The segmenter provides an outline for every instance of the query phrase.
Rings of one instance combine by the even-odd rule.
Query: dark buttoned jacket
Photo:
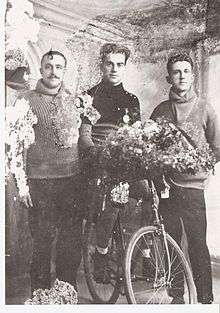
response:
[[[124,116],[129,117],[129,125],[140,119],[140,106],[138,98],[124,89],[123,84],[120,84],[116,86],[112,86],[111,84],[102,81],[98,84],[86,92],[93,97],[93,107],[99,112],[101,116],[95,125],[91,125],[91,123],[88,118],[84,117],[82,123],[80,130],[79,145],[83,151],[84,150],[89,147],[102,143],[113,129],[118,129],[116,128],[125,121]]]

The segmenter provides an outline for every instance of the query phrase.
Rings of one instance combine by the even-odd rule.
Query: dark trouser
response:
[[[194,281],[196,286],[198,302],[208,303],[213,301],[212,285],[211,266],[209,251],[206,242],[206,231],[207,227],[206,212],[206,208],[204,196],[204,191],[202,190],[190,188],[184,188],[176,186],[171,186],[170,193],[170,198],[165,200],[161,199],[160,202],[160,212],[163,218],[166,231],[174,238],[179,245],[181,244],[182,230],[181,219],[182,219],[188,242],[188,251],[192,269]],[[179,296],[183,290],[183,286],[179,290]]]
[[[97,246],[102,248],[106,248],[111,237],[114,225],[118,215],[120,208],[112,202],[107,198],[106,206],[104,211],[102,211],[97,221],[97,226],[96,230],[97,236]],[[130,184],[129,191],[130,189],[130,197],[136,199],[143,199],[143,220],[146,225],[150,218],[151,206],[149,200],[149,189],[147,181],[143,180],[142,181],[138,181],[134,183]]]
[[[56,236],[57,239],[56,244],[56,277],[61,280],[69,283],[75,286],[77,271],[81,261],[81,245],[82,221],[79,202],[81,189],[80,179],[66,178],[58,178],[56,179],[30,179],[29,184],[33,207],[29,211],[29,224],[33,241],[33,251],[30,274],[31,278],[31,291],[40,288],[44,289],[51,287],[51,256],[52,244]]]

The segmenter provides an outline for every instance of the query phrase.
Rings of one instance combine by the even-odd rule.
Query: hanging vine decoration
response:
[[[208,0],[167,0],[157,5],[151,10],[145,10],[125,11],[119,15],[115,16],[103,15],[96,18],[97,20],[107,24],[111,24],[123,30],[124,37],[129,40],[133,39],[135,53],[136,57],[135,61],[138,63],[145,61],[154,63],[166,60],[172,51],[183,50],[189,51],[199,42],[204,42],[207,53],[211,53],[217,44],[216,39],[212,38],[206,33],[206,29],[208,10]]]
[[[83,27],[74,33],[68,38],[66,42],[66,46],[71,52],[73,59],[77,65],[77,79],[76,77],[77,82],[76,87],[75,94],[78,94],[90,88],[97,83],[100,77],[99,74],[100,73],[99,68],[99,56],[98,52],[99,50],[98,43],[94,40],[92,36],[88,34],[89,30],[88,29],[88,25],[84,25]]]
[[[207,55],[213,52],[218,45],[218,38],[210,37],[206,31],[207,17],[207,0],[166,0],[156,6],[151,10],[142,9],[136,10],[127,9],[117,15],[100,15],[82,27],[79,31],[72,35],[67,42],[67,46],[72,52],[73,57],[77,60],[78,68],[78,76],[79,80],[77,89],[80,91],[96,84],[100,77],[98,68],[99,60],[98,52],[102,44],[111,40],[115,42],[119,42],[129,46],[132,51],[132,63],[141,64],[147,62],[160,64],[166,62],[170,55],[175,52],[182,51],[190,53],[196,50],[197,45],[203,48]],[[83,71],[87,67],[91,71]]]

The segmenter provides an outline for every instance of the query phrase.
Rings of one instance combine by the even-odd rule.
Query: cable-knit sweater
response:
[[[211,105],[204,99],[198,98],[194,91],[190,90],[184,97],[181,97],[175,93],[171,87],[169,98],[170,99],[159,104],[154,110],[151,116],[153,120],[162,116],[171,121],[179,127],[186,131],[190,137],[191,137],[198,148],[208,143],[215,155],[217,161],[220,161],[220,124],[217,115]],[[200,172],[196,175],[176,174],[168,178],[176,185],[188,188],[205,189],[208,181],[209,173],[205,172]]]
[[[52,105],[52,101],[57,94],[59,90],[46,88],[40,79],[37,84],[36,89],[28,92],[23,96],[27,99],[33,112],[37,117],[38,121],[36,125],[34,125],[35,139],[34,144],[30,146],[27,152],[26,166],[28,178],[54,178],[74,176],[79,174],[79,163],[77,141],[69,148],[62,148],[56,145],[55,131],[52,125],[52,118],[51,113]]]

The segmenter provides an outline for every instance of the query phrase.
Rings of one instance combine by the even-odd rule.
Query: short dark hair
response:
[[[167,66],[167,70],[170,75],[170,71],[173,64],[179,61],[186,61],[190,63],[192,69],[194,68],[194,64],[190,56],[186,53],[181,53],[173,55],[168,59]]]
[[[104,62],[105,59],[107,54],[114,53],[120,53],[125,55],[125,64],[130,56],[131,52],[128,48],[122,45],[114,43],[107,43],[103,45],[100,50],[101,61]]]
[[[43,55],[41,59],[41,65],[42,67],[42,62],[45,57],[50,57],[48,58],[53,59],[53,55],[58,55],[62,57],[63,57],[63,58],[65,62],[65,68],[67,64],[67,60],[65,56],[60,52],[56,50],[52,50],[52,49],[50,50]]]

